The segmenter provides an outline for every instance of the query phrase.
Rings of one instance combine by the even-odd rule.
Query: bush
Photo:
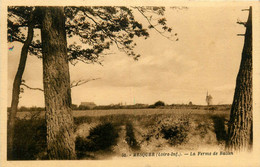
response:
[[[19,112],[30,111],[45,111],[45,107],[38,107],[34,106],[30,107],[21,106],[18,110]]]
[[[88,123],[92,122],[92,121],[94,117],[86,116],[82,116],[78,117],[74,117],[74,121],[75,127],[76,129],[78,125],[79,127],[79,125],[84,123]]]
[[[94,151],[105,150],[109,150],[111,147],[112,146],[117,144],[118,133],[118,129],[115,128],[113,124],[109,123],[105,123],[97,126],[94,128],[90,129],[89,137],[88,135],[86,138],[78,137],[76,139],[76,147],[77,155],[79,158],[83,156],[84,156],[85,152],[88,151]]]
[[[90,107],[81,105],[79,105],[78,110],[90,110]]]
[[[217,110],[217,107],[209,107],[208,109],[211,111],[213,111]]]
[[[14,135],[13,145],[14,147],[12,152],[13,160],[27,160],[44,159],[44,155],[46,152],[47,145],[46,140],[46,127],[45,120],[43,119],[37,119],[33,118],[35,119],[24,120],[26,119],[16,120]]]
[[[139,150],[140,148],[140,147],[137,141],[136,140],[135,135],[133,129],[133,125],[131,123],[127,123],[126,126],[126,137],[125,141],[126,140],[128,145],[133,149],[135,150]]]
[[[71,104],[71,109],[73,110],[77,110],[78,108],[79,107],[75,104]]]
[[[110,123],[106,123],[98,126],[90,130],[90,135],[86,138],[93,142],[93,151],[97,150],[101,150],[110,148],[111,146],[116,144],[117,142],[117,137],[119,136],[117,131],[114,126]]]
[[[165,103],[161,101],[158,101],[154,103],[155,108],[156,107],[161,106],[165,106]]]
[[[30,109],[24,106],[22,106],[17,110],[21,112],[24,111],[28,111]]]
[[[175,145],[173,146],[179,145],[183,143],[187,142],[188,138],[187,138],[189,131],[190,127],[189,126],[189,119],[187,118],[181,118],[177,120],[174,120],[170,118],[167,118],[159,122],[159,130],[162,135],[163,138],[167,140],[170,145]]]
[[[219,143],[225,143],[225,142],[227,139],[227,133],[228,133],[225,127],[226,126],[226,122],[228,122],[223,115],[215,115],[211,117],[214,123],[214,130],[216,134],[216,137]]]
[[[156,106],[154,105],[149,105],[148,108],[156,108]]]

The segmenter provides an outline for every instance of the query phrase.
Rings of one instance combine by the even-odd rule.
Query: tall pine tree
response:
[[[248,20],[245,24],[246,30],[243,49],[242,53],[242,57],[239,71],[237,76],[236,85],[233,102],[231,109],[228,131],[227,148],[230,150],[240,151],[251,150],[253,142],[253,123],[252,92],[253,91],[252,86],[252,7],[250,7],[249,12]]]

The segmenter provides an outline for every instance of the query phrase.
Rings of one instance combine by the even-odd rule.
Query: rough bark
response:
[[[248,151],[252,149],[253,139],[253,127],[252,104],[252,8],[250,7],[248,20],[246,24],[246,30],[241,62],[239,72],[237,77],[234,97],[230,115],[230,118],[228,132],[227,149],[234,151]]]
[[[29,19],[28,28],[27,38],[22,48],[21,53],[20,60],[18,68],[13,84],[12,96],[11,109],[8,118],[8,128],[7,153],[8,157],[6,157],[10,160],[14,158],[12,158],[13,144],[14,132],[15,122],[17,111],[19,101],[20,89],[22,78],[26,64],[27,57],[28,53],[29,45],[31,44],[33,37],[33,29],[34,25],[33,20],[33,11],[30,15]]]
[[[41,34],[42,38],[43,60],[43,78],[46,112],[47,134],[47,151],[49,159],[76,159],[75,148],[74,129],[74,125],[71,107],[71,95],[70,80],[68,59],[67,52],[67,45],[65,29],[65,22],[64,11],[63,7],[42,7],[42,27]]]

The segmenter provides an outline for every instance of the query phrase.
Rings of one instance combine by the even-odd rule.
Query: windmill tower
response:
[[[212,105],[212,99],[213,99],[211,95],[207,93],[209,92],[207,90],[206,98],[206,102],[208,106],[211,105]]]

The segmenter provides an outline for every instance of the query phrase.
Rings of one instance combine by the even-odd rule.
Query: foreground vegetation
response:
[[[78,159],[104,159],[114,157],[118,157],[124,154],[139,152],[156,152],[164,150],[173,150],[177,151],[193,150],[197,150],[203,147],[214,147],[223,150],[226,139],[227,129],[227,123],[229,119],[229,108],[222,106],[213,110],[209,108],[196,108],[198,109],[185,108],[165,109],[161,108],[153,109],[121,110],[98,110],[74,111],[74,116],[76,140],[76,150]],[[26,113],[22,112],[16,122],[15,135],[14,143],[15,147],[13,151],[14,159],[46,159],[46,127],[43,115],[43,112],[30,112]]]

